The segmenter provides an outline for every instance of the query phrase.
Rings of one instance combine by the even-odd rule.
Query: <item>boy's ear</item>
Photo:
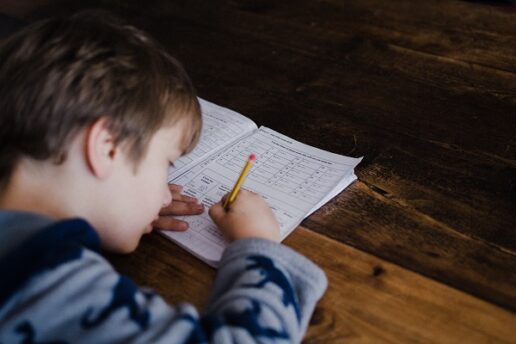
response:
[[[97,177],[103,179],[107,178],[113,172],[115,157],[117,153],[117,149],[113,135],[111,133],[107,127],[107,120],[104,118],[98,118],[87,130],[85,140],[86,138],[85,153],[86,159],[88,166],[93,174]]]

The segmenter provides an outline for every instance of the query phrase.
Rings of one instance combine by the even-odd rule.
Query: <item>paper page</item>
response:
[[[334,188],[330,193],[311,209],[305,217],[307,217],[339,194],[343,190],[357,179],[356,175],[353,172],[343,178]]]
[[[257,128],[256,124],[250,119],[236,112],[199,98],[202,113],[203,125],[199,143],[193,151],[174,162],[174,167],[169,169],[169,181],[179,176],[190,169],[190,168],[215,152],[224,148],[233,142],[253,131]]]
[[[193,173],[186,173],[172,181],[184,186],[184,193],[198,198],[208,208],[231,190],[241,171],[250,153],[256,154],[257,159],[242,188],[259,193],[273,210],[280,226],[282,240],[307,216],[342,190],[354,180],[354,168],[361,160],[327,152],[296,141],[265,127],[262,127],[251,135],[247,136],[203,166],[199,166]],[[191,225],[187,232],[162,232],[167,236],[213,266],[219,261],[226,244],[222,234],[209,217],[206,210],[201,216],[181,217]]]

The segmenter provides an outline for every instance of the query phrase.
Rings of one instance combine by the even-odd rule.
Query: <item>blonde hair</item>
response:
[[[121,23],[113,17],[90,12],[81,13],[69,18],[56,18],[34,23],[9,37],[0,46],[0,187],[7,183],[18,160],[23,156],[41,160],[51,159],[58,164],[64,161],[68,144],[80,130],[102,117],[107,118],[108,128],[114,136],[116,144],[124,144],[135,164],[144,156],[151,137],[160,127],[173,125],[179,121],[187,120],[189,124],[184,150],[188,152],[193,148],[199,139],[201,124],[200,106],[192,82],[179,62],[168,54],[163,47],[142,31]]]

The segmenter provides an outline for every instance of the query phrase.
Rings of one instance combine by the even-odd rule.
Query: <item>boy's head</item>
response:
[[[144,33],[132,27],[119,24],[112,18],[84,13],[69,18],[44,20],[21,30],[0,43],[0,194],[8,192],[16,194],[10,187],[29,165],[40,164],[60,172],[77,171],[79,165],[92,178],[78,178],[74,187],[82,184],[103,186],[90,192],[93,196],[107,198],[98,202],[111,204],[92,217],[87,211],[67,215],[84,215],[98,227],[106,247],[126,251],[131,249],[132,243],[122,243],[120,238],[110,237],[118,226],[132,227],[128,222],[152,221],[156,214],[154,202],[161,207],[170,197],[166,189],[166,171],[169,161],[193,148],[199,137],[201,122],[200,108],[192,83],[179,63],[171,57],[153,40]],[[124,206],[131,208],[126,212],[141,213],[142,219],[119,220]],[[138,181],[142,186],[139,192],[144,194],[123,194],[125,189],[131,189]],[[156,196],[152,183],[157,184],[156,177],[163,185]],[[151,171],[148,165],[160,162],[160,172]],[[68,164],[74,164],[72,168],[60,168]],[[93,206],[76,201],[86,208]],[[121,199],[134,196],[135,200]]]

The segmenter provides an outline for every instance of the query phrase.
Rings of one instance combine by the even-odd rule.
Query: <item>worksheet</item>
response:
[[[232,144],[194,165],[187,172],[172,174],[170,182],[184,186],[184,193],[197,198],[205,205],[206,210],[202,215],[179,217],[190,224],[190,229],[184,232],[161,232],[166,236],[212,266],[216,266],[225,248],[228,244],[223,235],[210,218],[207,209],[231,190],[250,154],[255,154],[257,159],[249,173],[243,188],[260,194],[272,209],[280,225],[282,240],[306,217],[340,192],[356,179],[354,168],[362,160],[332,153],[301,143],[266,127],[261,127],[241,137]]]

